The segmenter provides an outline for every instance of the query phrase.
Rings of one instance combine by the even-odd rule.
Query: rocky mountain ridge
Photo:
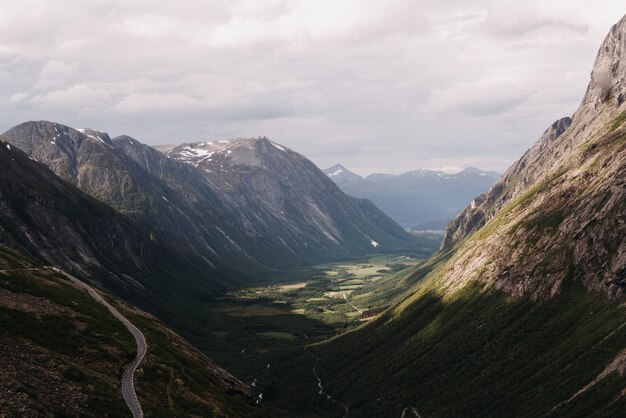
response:
[[[308,263],[360,255],[373,251],[372,240],[389,248],[414,245],[411,237],[369,203],[348,198],[304,157],[264,138],[236,140],[227,144],[222,142],[178,146],[168,152],[169,157],[126,135],[111,139],[107,134],[88,129],[78,130],[51,122],[26,122],[2,134],[4,140],[25,151],[34,159],[45,163],[58,175],[142,224],[157,241],[169,244],[205,263],[207,270],[246,279],[267,276]],[[192,149],[199,153],[191,156]]]
[[[626,49],[626,17],[609,31],[601,47],[593,68],[591,80],[579,108],[571,118],[562,118],[550,126],[535,145],[496,182],[489,192],[475,199],[448,227],[443,248],[448,248],[465,239],[467,248],[479,243],[475,236],[487,238],[492,247],[507,250],[479,257],[482,261],[469,270],[475,272],[480,266],[489,267],[482,277],[515,294],[532,293],[537,299],[557,294],[568,273],[567,259],[574,258],[571,268],[580,273],[586,285],[612,299],[621,297],[626,286],[626,245],[621,238],[625,227],[626,163],[624,134],[626,83],[626,65],[623,60]],[[551,260],[545,260],[544,250],[549,248],[568,249]],[[465,280],[472,274],[455,269],[453,274],[457,280]],[[465,258],[466,263],[480,251],[477,245]],[[611,81],[609,87],[598,82],[599,74]],[[526,262],[521,263],[522,253]]]

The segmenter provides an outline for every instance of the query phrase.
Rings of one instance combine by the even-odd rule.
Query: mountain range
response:
[[[278,416],[397,417],[621,417],[626,409],[626,78],[626,15],[610,30],[597,55],[589,84],[577,112],[552,123],[535,144],[501,176],[471,168],[454,175],[422,169],[400,175],[376,174],[363,178],[338,165],[323,172],[305,157],[265,137],[193,142],[153,148],[133,138],[43,121],[22,123],[0,135],[0,416],[128,416],[177,416],[264,417],[277,410]],[[450,215],[441,247],[431,256],[432,245],[407,233],[392,217],[407,225],[433,225]],[[248,385],[213,362],[200,349],[222,350],[219,357],[244,366]],[[141,413],[130,407],[129,396],[138,403]],[[274,352],[257,342],[271,340]],[[312,313],[307,301],[319,302]]]
[[[377,173],[371,174],[364,178],[338,164],[323,171],[348,195],[369,200],[402,226],[417,230],[441,230],[477,195],[484,193],[501,175],[493,171],[486,171],[470,167],[454,174],[431,170],[417,170],[398,175]]]
[[[52,122],[27,122],[8,130],[0,138],[35,161],[46,164],[55,174],[134,222],[153,243],[173,249],[185,258],[186,264],[205,271],[203,276],[218,287],[225,288],[224,277],[237,277],[237,282],[268,276],[310,263],[363,255],[377,250],[415,246],[413,238],[369,202],[347,197],[311,163],[299,154],[261,138],[181,145],[164,154],[127,136],[112,138],[102,132],[75,129]]]

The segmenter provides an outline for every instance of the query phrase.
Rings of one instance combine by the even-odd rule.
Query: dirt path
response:
[[[348,296],[344,294],[343,297],[343,298],[347,304],[351,307],[361,315],[363,315],[364,311],[358,308],[354,305],[352,303],[348,298]]]

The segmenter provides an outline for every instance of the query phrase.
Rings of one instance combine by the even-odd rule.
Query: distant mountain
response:
[[[236,220],[244,230],[248,241],[258,240],[260,247],[268,249],[273,246],[280,251],[288,251],[304,259],[333,259],[367,253],[375,249],[390,249],[410,245],[412,240],[401,227],[370,203],[348,197],[311,162],[301,155],[264,137],[208,142],[184,143],[166,152],[166,156],[197,168],[205,177],[209,184],[215,185],[221,201],[226,202],[238,215]]]
[[[407,412],[429,417],[622,417],[626,408],[626,116],[626,16],[610,30],[599,51],[584,98],[575,115],[556,120],[537,141],[487,192],[475,198],[452,222],[446,232],[445,246],[431,259],[407,271],[385,287],[404,289],[401,302],[364,326],[317,346],[320,359],[316,372],[324,382],[325,392],[341,405],[349,405],[351,416],[367,417],[400,416]]]
[[[352,183],[363,180],[362,177],[350,171],[343,166],[338,164],[323,170],[324,173],[334,181],[339,187],[343,187]]]
[[[376,173],[363,178],[355,175],[342,166],[338,165],[323,171],[348,195],[368,199],[402,226],[415,229],[444,229],[448,222],[476,195],[485,192],[500,175],[495,172],[482,170],[470,167],[456,174],[451,174],[430,170],[416,170],[399,175]]]
[[[415,241],[388,217],[368,204],[346,196],[306,158],[265,138],[245,139],[179,145],[167,151],[167,156],[126,135],[111,139],[106,133],[86,129],[78,130],[54,122],[24,122],[1,135],[4,140],[25,151],[34,159],[48,165],[55,173],[84,191],[138,221],[156,241],[167,243],[187,255],[203,262],[207,271],[242,280],[259,280],[287,270],[301,267],[303,263],[314,263],[364,255],[377,250],[413,246]]]

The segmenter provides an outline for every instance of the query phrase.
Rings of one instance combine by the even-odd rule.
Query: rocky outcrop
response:
[[[571,119],[564,118],[554,123],[528,152],[504,174],[488,193],[477,198],[449,225],[443,245],[446,250],[460,244],[459,254],[446,275],[451,282],[463,283],[472,278],[488,282],[517,295],[530,294],[535,298],[549,297],[557,293],[567,277],[577,277],[589,288],[600,292],[610,299],[621,298],[626,288],[626,243],[622,237],[626,235],[626,126],[626,106],[623,99],[626,94],[626,17],[613,27],[602,44],[595,63],[590,82],[581,105]]]

